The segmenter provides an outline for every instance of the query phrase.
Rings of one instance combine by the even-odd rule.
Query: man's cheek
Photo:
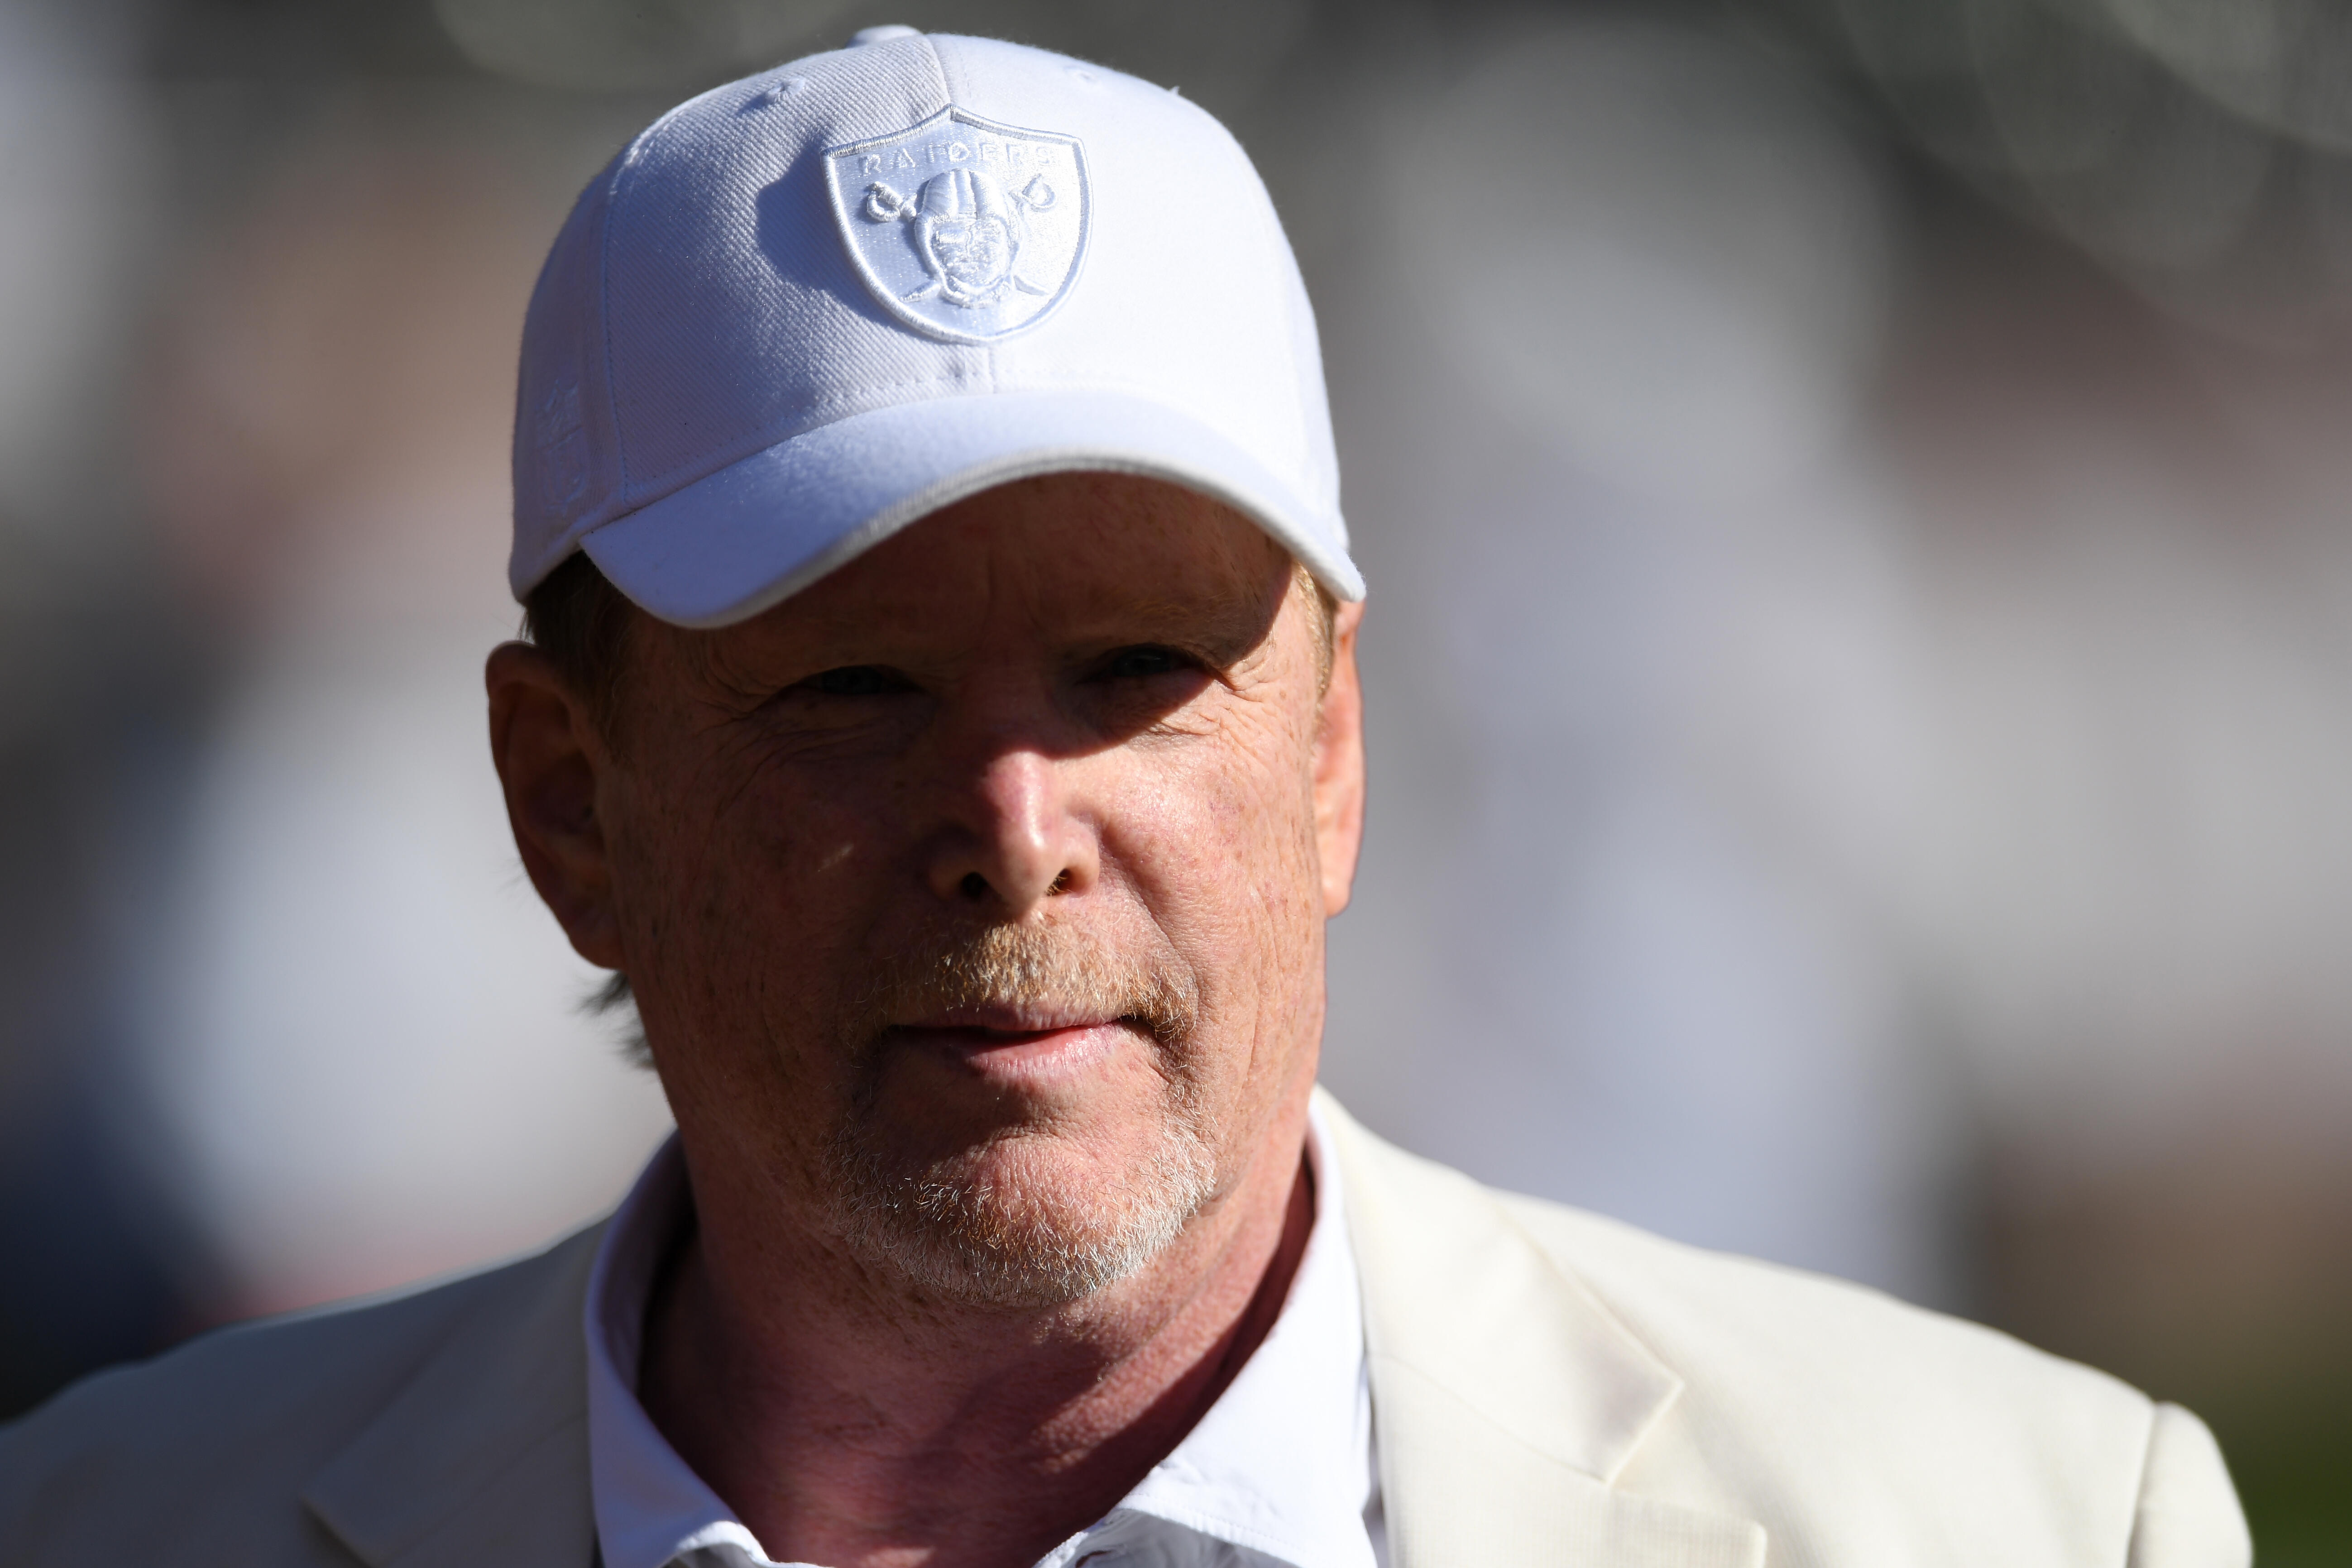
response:
[[[1144,856],[1150,883],[1147,894],[1181,952],[1209,975],[1224,977],[1221,989],[1256,988],[1244,978],[1271,958],[1272,946],[1297,915],[1304,872],[1297,846],[1301,836],[1283,797],[1253,773],[1227,768],[1218,777],[1172,780],[1166,798],[1183,809],[1171,809],[1159,817]]]

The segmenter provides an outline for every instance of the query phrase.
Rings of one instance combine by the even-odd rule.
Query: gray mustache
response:
[[[871,1046],[894,1021],[943,1011],[992,1007],[1049,1007],[1131,1021],[1168,1050],[1181,1047],[1197,1027],[1201,1003],[1196,976],[1160,943],[1139,953],[1074,930],[998,925],[887,952],[877,958],[851,1011],[853,1045]]]

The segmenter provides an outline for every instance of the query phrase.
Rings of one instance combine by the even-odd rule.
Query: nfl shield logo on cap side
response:
[[[952,107],[905,131],[830,150],[824,159],[834,216],[862,279],[879,303],[909,328],[948,341],[983,343],[1003,339],[1040,322],[1068,295],[1077,281],[1089,234],[1091,197],[1084,147],[1075,136],[1003,126]]]

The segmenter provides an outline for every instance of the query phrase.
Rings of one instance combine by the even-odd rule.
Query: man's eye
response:
[[[1192,661],[1174,650],[1153,646],[1140,646],[1119,650],[1110,654],[1101,667],[1105,678],[1117,679],[1144,678],[1179,672],[1192,667]]]
[[[847,666],[824,671],[800,683],[803,687],[824,695],[856,697],[885,695],[908,690],[908,684],[904,676],[892,670],[876,666]]]

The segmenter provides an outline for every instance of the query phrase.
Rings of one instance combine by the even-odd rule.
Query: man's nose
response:
[[[926,876],[936,896],[961,904],[987,906],[996,917],[1018,920],[1050,898],[1086,891],[1093,885],[1098,872],[1098,848],[1092,825],[1072,808],[1065,766],[1034,750],[1003,750],[979,761],[929,855]]]

